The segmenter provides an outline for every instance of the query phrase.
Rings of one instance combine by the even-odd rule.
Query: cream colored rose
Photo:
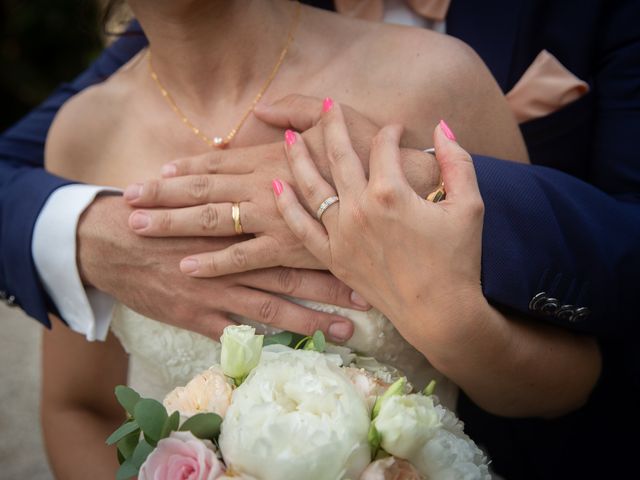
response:
[[[356,390],[366,402],[369,412],[371,412],[378,396],[382,396],[389,386],[389,384],[376,377],[364,369],[351,367],[346,367],[343,370],[346,375],[354,386]]]
[[[233,388],[230,382],[224,374],[219,366],[213,366],[204,372],[196,376],[185,387],[177,387],[165,397],[163,403],[168,412],[179,411],[182,417],[189,417],[199,413],[203,413],[212,412],[224,417],[230,404]]]
[[[383,459],[377,460],[370,464],[364,471],[359,480],[425,480],[425,477],[412,465],[408,461],[391,456]]]
[[[221,365],[224,373],[235,380],[236,384],[240,384],[244,379],[258,363],[261,355],[264,336],[255,334],[255,328],[245,325],[233,325],[225,328],[220,339],[222,345],[221,352]]]

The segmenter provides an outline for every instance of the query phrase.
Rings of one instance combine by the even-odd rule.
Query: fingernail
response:
[[[358,292],[354,291],[352,291],[350,297],[352,303],[360,307],[369,309],[371,306]]]
[[[330,97],[326,97],[323,101],[322,111],[325,113],[331,110],[333,106],[334,102],[333,101]]]
[[[293,145],[296,141],[296,137],[295,133],[291,130],[287,129],[285,132],[285,140],[287,145],[289,146]]]
[[[147,213],[143,212],[134,212],[131,217],[131,222],[130,220],[131,227],[135,230],[139,230],[147,228],[150,224],[150,217]]]
[[[456,141],[456,138],[453,132],[444,120],[441,119],[439,124],[441,128],[445,135],[449,140]]]
[[[142,194],[143,184],[137,183],[128,186],[125,191],[123,197],[124,195],[125,200],[129,201],[133,201],[139,198]]]
[[[186,258],[188,259],[183,259],[180,263],[180,268],[182,272],[188,274],[197,272],[199,268],[199,261],[196,259],[190,258]]]
[[[272,182],[272,187],[274,192],[276,196],[280,196],[283,190],[283,186],[280,180],[276,179],[275,178]]]
[[[350,324],[345,322],[336,322],[329,326],[328,331],[329,335],[334,339],[338,341],[344,341],[351,337],[352,333],[352,328]]]
[[[175,164],[171,163],[167,164],[165,164],[161,169],[161,175],[164,177],[174,177],[177,173],[177,168]]]

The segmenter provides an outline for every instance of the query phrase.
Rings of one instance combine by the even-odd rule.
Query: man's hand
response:
[[[227,236],[235,234],[231,211],[233,202],[240,203],[240,220],[244,232],[256,236],[218,251],[209,251],[183,259],[180,265],[183,272],[194,277],[212,277],[281,265],[302,268],[322,268],[285,224],[278,212],[272,196],[271,183],[274,178],[283,179],[299,190],[287,163],[283,143],[213,152],[203,155],[175,161],[164,166],[162,171],[164,178],[130,186],[124,196],[132,206],[148,209],[135,211],[130,218],[130,226],[139,235],[152,237],[179,236]],[[280,128],[290,128],[304,132],[303,136],[313,159],[323,177],[332,184],[327,157],[320,129],[315,126],[322,110],[322,100],[292,94],[270,106],[256,106],[255,113],[260,120]],[[412,149],[401,149],[401,162],[410,184],[423,197],[438,184],[439,172],[433,157]],[[375,124],[346,105],[343,109],[353,146],[367,173],[371,140],[379,129]],[[311,186],[299,186],[306,190]]]
[[[283,268],[275,268],[211,279],[192,278],[182,274],[178,267],[180,259],[193,253],[215,251],[229,246],[238,239],[220,238],[147,238],[133,234],[126,223],[131,210],[119,196],[104,196],[98,198],[84,213],[78,226],[78,263],[83,282],[111,295],[124,304],[142,314],[163,322],[191,330],[216,339],[220,336],[224,327],[233,323],[226,315],[235,314],[272,326],[308,335],[319,329],[336,341],[344,341],[351,336],[353,329],[351,322],[341,317],[314,311],[289,302],[275,293],[353,308],[365,309],[369,306],[357,297],[352,301],[352,290],[327,273]]]

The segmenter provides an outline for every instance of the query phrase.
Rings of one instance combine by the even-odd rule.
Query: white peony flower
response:
[[[224,417],[231,400],[231,396],[233,389],[219,366],[213,366],[204,372],[196,376],[183,387],[177,387],[165,397],[163,403],[168,412],[179,411],[182,417],[189,417],[199,413],[203,413],[212,412]]]
[[[375,426],[381,437],[381,446],[389,453],[400,458],[411,460],[414,456],[430,438],[434,436],[441,424],[433,402],[432,398],[417,394],[397,395],[389,397],[383,402],[379,412],[374,421]]]
[[[370,461],[370,451],[367,438],[370,423],[365,403],[337,363],[341,360],[315,352],[280,348],[278,352],[264,352],[259,364],[235,392],[223,423],[219,444],[227,465],[234,472],[255,476],[263,480],[301,479],[332,480],[344,478],[357,479]]]
[[[255,335],[255,328],[245,325],[232,325],[225,328],[220,339],[222,345],[221,354],[221,363],[223,372],[228,376],[234,379],[237,383],[241,383],[243,380],[258,363],[260,358],[264,335]]]

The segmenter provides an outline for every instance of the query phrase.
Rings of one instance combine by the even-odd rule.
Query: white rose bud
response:
[[[379,412],[374,421],[375,426],[381,438],[381,446],[389,453],[397,457],[411,460],[422,448],[427,441],[434,435],[441,425],[438,413],[436,411],[432,398],[417,394],[397,395],[389,397],[383,402]]]
[[[220,339],[222,345],[221,354],[221,364],[224,374],[234,379],[239,385],[246,377],[258,364],[261,354],[264,335],[255,335],[255,328],[244,325],[232,325],[225,328]]]

